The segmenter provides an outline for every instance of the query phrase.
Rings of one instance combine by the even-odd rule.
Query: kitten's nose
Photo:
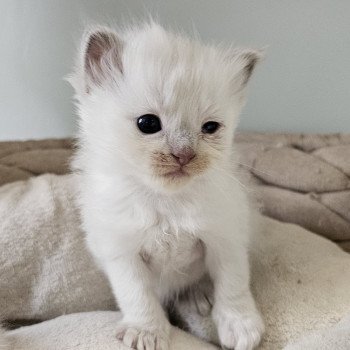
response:
[[[180,149],[177,151],[173,151],[172,155],[178,163],[182,166],[187,164],[195,157],[195,153],[192,148],[188,147]]]

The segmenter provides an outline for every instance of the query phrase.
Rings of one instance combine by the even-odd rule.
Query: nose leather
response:
[[[176,151],[175,150],[172,154],[172,155],[177,162],[182,166],[187,164],[195,157],[195,153],[192,148],[183,148]]]

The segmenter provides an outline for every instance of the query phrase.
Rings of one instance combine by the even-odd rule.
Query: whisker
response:
[[[246,186],[241,182],[233,175],[227,171],[221,168],[215,167],[214,168],[214,169],[219,171],[220,172],[224,175],[230,178],[236,182],[244,189],[248,192],[254,192],[251,189]]]
[[[246,164],[239,162],[235,162],[234,160],[234,164],[239,165],[240,165],[249,169],[256,171],[256,172],[270,176],[273,176],[272,173],[267,173],[269,172],[262,171],[254,167],[247,164]]]
[[[210,178],[209,180],[212,185],[214,185],[214,187],[216,187],[226,199],[229,199],[229,197],[227,193],[228,192],[225,192],[223,188],[220,187],[218,183],[214,181]]]
[[[168,167],[178,168],[179,167],[173,164],[162,164],[164,163],[160,164],[158,163],[154,164],[154,162],[152,165],[157,168]]]

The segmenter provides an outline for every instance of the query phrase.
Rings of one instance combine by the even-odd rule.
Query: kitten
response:
[[[99,27],[87,32],[84,38],[76,70],[70,79],[75,89],[79,115],[79,146],[72,165],[81,175],[79,203],[88,246],[107,275],[124,318],[117,331],[118,338],[132,348],[152,350],[168,350],[170,326],[164,308],[188,287],[197,283],[208,273],[214,286],[212,315],[221,345],[229,349],[248,350],[258,345],[264,328],[249,288],[249,268],[247,250],[250,233],[250,211],[247,198],[233,174],[232,146],[234,130],[244,101],[246,84],[260,55],[258,50],[224,49],[205,45],[165,30],[157,24],[151,23],[120,33],[106,27]]]

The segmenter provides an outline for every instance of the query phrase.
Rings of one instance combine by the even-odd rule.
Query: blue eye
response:
[[[147,134],[151,134],[159,132],[162,128],[161,126],[161,122],[159,117],[153,114],[147,114],[140,116],[137,120],[137,126],[142,133]]]
[[[212,121],[208,121],[202,125],[202,132],[208,134],[212,134],[216,132],[219,129],[220,125],[218,122]]]

